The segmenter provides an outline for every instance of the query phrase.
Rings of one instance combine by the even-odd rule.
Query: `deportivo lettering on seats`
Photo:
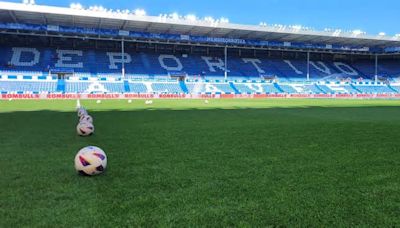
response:
[[[316,69],[325,74],[329,75],[333,74],[331,72],[331,69],[325,65],[326,64],[321,61],[313,62],[315,61],[310,61],[310,65],[314,67]]]
[[[347,64],[340,62],[334,62],[334,64],[338,70],[339,70],[343,73],[351,76],[355,76],[359,75],[357,71]]]
[[[36,48],[18,47],[11,47],[12,55],[8,64],[18,67],[33,67],[40,64],[40,61],[49,61],[49,63],[42,63],[43,67],[47,66],[52,67],[81,69],[87,66],[85,61],[87,58],[84,51],[80,50],[59,49],[54,51],[55,53],[50,60],[47,55],[43,54]],[[125,63],[132,73],[133,61],[133,57],[128,53],[113,52],[97,53],[96,55],[95,64],[98,64],[100,69],[102,67],[111,70],[122,70],[121,63]],[[358,76],[359,72],[349,65],[342,62],[334,62],[329,64],[321,61],[310,61],[310,66],[323,74],[330,75],[336,72],[351,76]],[[178,71],[191,70],[186,68],[178,56],[166,54],[157,55],[159,66],[151,66],[156,68],[163,69],[167,71]],[[197,74],[202,71],[206,71],[214,73],[224,71],[226,67],[223,59],[207,56],[201,56],[201,61],[205,62],[208,68],[200,68],[201,64],[196,62],[196,66],[199,68]],[[296,63],[290,60],[274,61],[280,67],[284,69],[286,64],[288,69],[299,75],[304,75],[303,69],[306,62]],[[262,68],[262,64],[268,61],[255,58],[241,58],[244,64],[251,64],[259,74],[265,74],[267,70]],[[192,58],[191,61],[199,60],[196,58]],[[106,61],[102,60],[105,56]],[[103,64],[109,64],[106,66]]]
[[[208,92],[223,92],[215,86],[211,84],[206,84],[205,87],[205,91]]]
[[[126,53],[125,52],[123,56],[122,53],[114,52],[107,52],[107,56],[109,57],[109,63],[110,61],[109,68],[110,69],[121,69],[119,68],[118,68],[117,64],[122,64],[123,62],[126,64],[128,64],[132,62],[132,58],[130,54]]]
[[[158,59],[159,62],[161,67],[168,71],[181,71],[183,70],[183,66],[181,62],[178,58],[173,55],[167,55],[163,54],[159,56]],[[167,66],[167,64],[165,62],[166,59],[170,59],[176,62],[176,66]]]
[[[209,71],[212,72],[216,72],[218,71],[214,68],[217,68],[223,71],[225,71],[225,65],[222,59],[220,58],[216,58],[204,56],[200,57],[205,61],[209,68]],[[228,72],[230,71],[228,70],[227,70]]]
[[[19,66],[28,67],[33,66],[39,63],[40,57],[40,52],[35,48],[27,48],[16,47],[12,48],[12,54],[13,52],[10,62],[8,63],[14,66]],[[26,58],[22,59],[24,58],[22,57],[28,57]]]
[[[251,63],[256,69],[258,73],[263,74],[266,72],[262,69],[261,68],[258,64],[261,64],[261,60],[257,59],[249,58],[242,58],[243,62],[246,63]]]
[[[284,62],[288,64],[290,68],[294,70],[296,74],[303,74],[303,72],[299,70],[294,66],[290,60],[283,60]]]
[[[252,90],[260,93],[264,92],[263,87],[259,84],[251,84],[247,86]]]
[[[55,63],[55,67],[66,68],[83,68],[83,62],[81,62],[73,63],[73,56],[83,57],[83,52],[79,50],[56,50],[57,56],[58,56],[58,60],[56,64]]]

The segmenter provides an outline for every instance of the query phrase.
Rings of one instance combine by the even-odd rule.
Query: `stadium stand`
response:
[[[387,86],[379,85],[365,85],[363,86],[356,86],[357,90],[361,91],[361,93],[378,93],[382,94],[387,93],[393,93],[398,92],[392,89]]]
[[[0,92],[17,93],[21,93],[25,92],[30,93],[43,93],[56,92],[57,85],[57,81],[39,81],[17,80],[13,81],[9,80],[11,81],[0,81]]]
[[[135,93],[148,93],[149,91],[145,84],[142,83],[132,82],[130,83],[129,84],[129,88],[130,92]]]
[[[106,52],[90,50],[87,51],[79,50],[44,49],[38,48],[14,47],[4,47],[0,49],[3,54],[0,58],[1,65],[0,70],[19,74],[19,72],[32,72],[28,75],[36,75],[50,72],[55,69],[67,69],[78,76],[109,77],[120,77],[121,69],[121,62],[124,61],[126,73],[133,79],[136,75],[141,75],[141,77],[162,76],[168,75],[171,71],[184,71],[191,75],[198,75],[203,73],[210,80],[220,79],[224,74],[225,67],[222,58],[205,56],[192,55],[184,57],[177,55],[172,55],[148,53],[125,53],[123,59],[121,53],[117,52]],[[303,60],[273,59],[261,58],[246,58],[230,57],[228,60],[229,65],[228,70],[232,78],[250,80],[253,76],[264,74],[277,76],[279,78],[291,81],[304,81],[306,74],[307,62]],[[341,62],[324,62],[320,61],[316,62],[311,61],[311,78],[316,81],[342,74],[354,79],[361,77],[371,78],[362,73],[349,63]],[[369,72],[368,69],[363,72]]]
[[[233,68],[228,68],[230,76],[224,81],[224,63],[220,57],[211,57],[199,56],[145,53],[125,53],[124,59],[119,52],[105,52],[90,50],[71,50],[31,48],[23,47],[4,47],[0,49],[4,54],[0,57],[1,65],[1,74],[5,77],[37,77],[52,73],[52,69],[67,69],[68,75],[81,80],[65,80],[65,89],[58,89],[58,92],[73,93],[122,93],[126,92],[143,93],[168,93],[177,94],[186,93],[177,80],[172,79],[168,76],[171,71],[187,72],[188,77],[203,74],[199,82],[183,82],[183,87],[187,86],[188,93],[222,93],[227,94],[242,93],[246,94],[259,93],[300,93],[304,94],[351,93],[395,93],[399,91],[384,85],[337,85],[333,88],[326,85],[318,85],[319,81],[337,82],[344,77],[349,78],[355,82],[358,78],[371,78],[373,67],[371,61],[360,61],[353,65],[342,62],[334,62],[310,61],[310,69],[311,80],[314,84],[305,84],[306,61],[300,60],[232,57],[227,60]],[[46,81],[28,80],[11,81],[0,79],[1,92],[57,92],[57,80]],[[126,73],[126,79],[148,80],[145,84],[132,82],[125,87],[122,81],[117,82],[108,80],[122,80],[120,72],[122,61],[125,61]],[[394,74],[399,72],[393,61],[383,62],[381,66],[387,74]],[[262,82],[261,77],[254,77],[258,74],[274,75],[277,79],[278,84]]]
[[[270,94],[279,93],[302,94],[367,93],[398,93],[398,87],[381,84],[374,85],[371,78],[373,67],[371,61],[359,61],[353,65],[349,63],[333,61],[328,62],[316,61],[310,61],[310,78],[313,84],[306,82],[306,60],[300,60],[255,58],[241,58],[235,57],[229,58],[228,62],[232,67],[228,68],[229,74],[228,78],[224,78],[225,65],[220,57],[215,57],[146,53],[125,53],[124,59],[119,52],[105,52],[90,50],[70,50],[17,47],[4,47],[0,49],[4,54],[0,57],[1,65],[1,71],[0,88],[2,93],[30,92],[39,93],[47,92],[76,93],[159,93],[180,94],[184,93],[251,94]],[[400,72],[393,61],[382,62],[381,68],[389,75]],[[67,77],[63,86],[57,86],[61,80],[54,79],[52,70],[66,73]],[[187,72],[187,79],[179,83],[177,79],[170,78],[169,72]],[[125,80],[132,80],[125,86],[120,72],[123,60],[127,71]],[[277,83],[267,82],[261,79],[262,74],[275,76]],[[346,85],[338,84],[323,84],[319,82],[329,82],[338,83],[344,78],[349,79],[351,83]],[[356,84],[359,77],[371,83],[367,85]],[[35,77],[47,77],[43,80],[31,80]],[[201,75],[196,82],[188,79]],[[43,75],[53,75],[48,77]]]
[[[96,81],[92,82],[84,81],[66,81],[65,86],[65,92],[68,93],[124,93],[125,91],[124,86],[122,82],[108,82]]]
[[[184,92],[178,83],[164,83],[156,82],[151,84],[152,90],[153,92],[158,93],[162,93],[177,94],[181,94]]]

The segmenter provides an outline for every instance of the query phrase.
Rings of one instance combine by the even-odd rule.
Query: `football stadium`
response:
[[[400,221],[400,35],[369,34],[359,30],[324,29],[319,30],[297,25],[231,23],[227,18],[181,16],[176,13],[150,16],[143,10],[107,9],[101,6],[86,7],[76,2],[66,6],[38,4],[31,0],[0,3],[0,227],[286,227],[398,227]]]

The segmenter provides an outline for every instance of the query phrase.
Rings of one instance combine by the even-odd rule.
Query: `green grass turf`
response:
[[[79,138],[75,132],[77,117],[74,111],[75,101],[0,101],[0,227],[127,227],[250,226],[255,227],[276,226],[331,227],[368,226],[400,227],[400,101],[394,100],[211,100],[208,105],[201,100],[155,100],[153,105],[147,107],[143,101],[134,100],[132,104],[118,99],[97,104],[93,101],[82,101],[95,119],[96,134],[89,138]],[[89,178],[78,176],[73,169],[73,159],[78,149],[88,145],[95,145],[104,149],[108,155],[109,167],[104,175]]]

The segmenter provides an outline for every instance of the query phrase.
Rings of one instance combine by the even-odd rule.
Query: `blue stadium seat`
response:
[[[130,92],[135,93],[148,93],[148,89],[147,89],[146,85],[142,84],[144,83],[136,82],[132,82],[130,83],[129,84]]]
[[[57,85],[57,81],[33,81],[23,80],[20,80],[16,81],[0,81],[0,92],[7,92],[11,93],[16,92],[35,92],[39,93],[46,92],[56,92]]]
[[[40,74],[67,68],[79,77],[108,77],[121,78],[122,59],[118,51],[82,50],[59,50],[47,48],[5,47],[1,47],[0,66],[0,71],[7,71],[16,74],[23,72],[32,72],[32,74]],[[128,78],[151,78],[155,75],[167,75],[172,71],[178,71],[185,72],[189,75],[201,75],[207,79],[224,78],[224,64],[223,57],[219,56],[184,55],[164,54],[138,52],[127,52],[125,58],[125,71]],[[240,80],[260,79],[260,75],[269,75],[278,77],[281,82],[294,82],[306,80],[307,65],[305,60],[270,58],[250,58],[228,57],[228,76]],[[335,80],[339,77],[362,78],[369,79],[373,78],[372,69],[374,64],[369,61],[361,61],[350,64],[345,62],[326,62],[314,61],[310,67],[310,76],[312,81],[325,80]],[[400,70],[395,61],[388,60],[380,62],[380,70],[383,74],[400,75]],[[69,57],[60,58],[60,51]],[[18,59],[16,53],[21,53]]]
[[[177,83],[162,83],[154,82],[156,83],[152,83],[151,85],[153,92],[158,93],[168,93],[179,94],[183,93],[183,92],[179,84]]]
[[[363,86],[357,85],[356,88],[363,93],[395,93],[395,91],[391,89],[387,86],[377,86],[367,85]]]
[[[65,86],[65,92],[68,93],[124,93],[125,91],[124,86],[122,82],[104,82],[98,81],[94,82],[76,81],[66,81]]]

